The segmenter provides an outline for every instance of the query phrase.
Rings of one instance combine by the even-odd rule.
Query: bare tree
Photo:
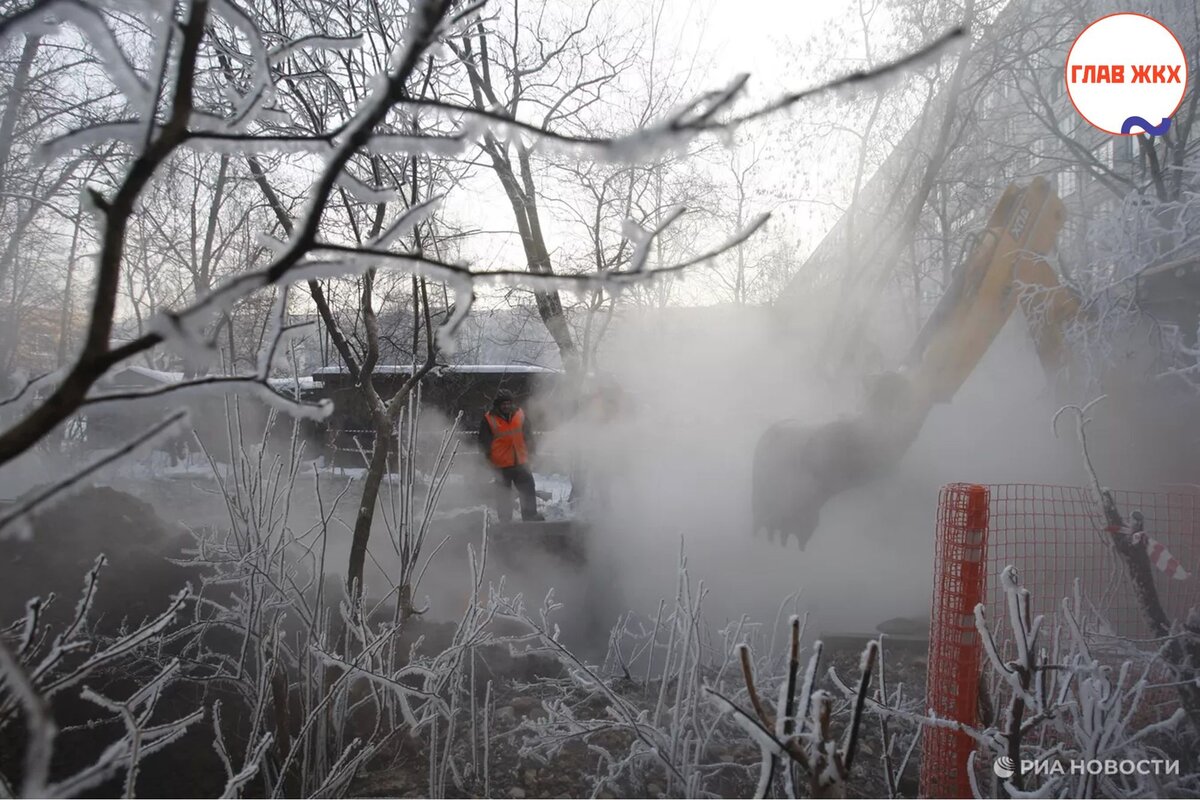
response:
[[[655,122],[618,136],[577,135],[554,127],[566,114],[595,102],[608,76],[571,84],[566,97],[531,124],[517,116],[526,67],[510,62],[515,91],[508,109],[461,103],[440,93],[432,80],[439,63],[431,48],[440,41],[453,41],[458,59],[468,64],[474,100],[496,89],[467,50],[473,36],[483,49],[490,35],[475,6],[460,7],[451,0],[425,0],[403,10],[367,4],[364,18],[334,3],[312,0],[286,19],[228,2],[195,1],[183,8],[166,7],[118,35],[115,26],[128,20],[100,4],[46,0],[4,20],[0,35],[48,13],[72,21],[84,33],[123,99],[107,108],[108,116],[53,138],[42,146],[55,155],[110,141],[119,145],[104,167],[112,177],[109,188],[87,187],[98,243],[92,301],[81,347],[64,370],[28,381],[5,404],[13,416],[0,433],[0,466],[18,458],[83,407],[221,387],[241,387],[298,416],[324,416],[329,408],[300,402],[275,390],[268,380],[290,325],[291,284],[303,280],[330,338],[355,382],[370,401],[377,438],[352,545],[348,585],[359,594],[370,524],[395,422],[411,391],[451,339],[435,339],[428,276],[447,282],[455,296],[442,328],[451,335],[470,308],[477,280],[521,282],[538,292],[566,355],[574,346],[555,300],[560,286],[636,285],[654,274],[645,268],[649,247],[668,223],[632,234],[636,254],[625,271],[556,276],[537,228],[531,157],[540,142],[571,145],[603,160],[648,157],[793,105],[831,86],[870,79],[866,73],[791,94],[743,113],[731,109],[745,81],[702,95]],[[214,269],[222,245],[216,234],[233,160],[218,156],[213,183],[199,181],[192,201],[200,201],[202,183],[210,218],[193,254],[175,255],[191,278],[188,292],[150,299],[151,315],[131,338],[115,341],[119,298],[130,281],[132,233],[163,226],[138,210],[171,161],[186,151],[216,150],[239,157],[283,236],[266,244],[262,262],[222,276]],[[469,147],[476,136],[522,183],[508,182],[530,227],[533,271],[503,269],[480,272],[438,257],[429,176],[437,158]],[[235,306],[257,295],[274,303],[254,372],[206,375],[145,392],[105,392],[96,385],[114,366],[163,346],[211,359],[217,322]],[[375,282],[380,273],[398,270],[411,274],[414,356],[423,349],[424,361],[392,397],[381,397],[370,380],[379,358]],[[353,348],[327,297],[328,280],[357,275],[357,306],[366,336],[360,351]],[[313,180],[290,202],[265,167],[268,152],[300,152],[291,167],[306,170]],[[16,508],[4,520],[13,521],[112,458],[82,468]],[[711,258],[754,233],[751,225],[713,248],[655,271],[668,274]],[[148,251],[142,250],[142,289],[148,296],[159,289]],[[571,34],[551,56],[579,57]],[[880,73],[902,68],[920,53],[881,68]],[[339,62],[341,72],[322,71],[322,65]],[[231,231],[249,224],[238,214]],[[167,236],[167,250],[183,250]]]
[[[74,263],[79,251],[92,242],[87,222],[79,209],[78,197],[83,181],[97,178],[97,172],[112,147],[94,147],[58,157],[41,158],[37,146],[45,139],[91,119],[112,100],[112,93],[103,87],[82,94],[66,77],[66,71],[96,64],[95,56],[81,49],[73,39],[49,38],[36,31],[26,34],[11,66],[0,73],[12,78],[6,89],[4,111],[0,118],[0,229],[6,234],[0,252],[0,362],[10,370],[20,366],[35,372],[50,370],[63,360],[54,344],[71,326],[71,295]],[[66,270],[59,266],[56,251],[69,241]]]
[[[602,13],[594,1],[579,16],[566,15],[547,2],[521,13],[520,2],[513,2],[491,19],[480,19],[471,34],[452,44],[465,69],[474,107],[503,109],[511,117],[530,116],[540,128],[575,134],[582,132],[586,113],[630,64],[637,41],[617,45],[617,33],[596,20]],[[553,275],[555,270],[543,222],[534,152],[520,136],[507,139],[486,135],[480,144],[511,205],[530,273]],[[558,348],[564,365],[571,371],[580,367],[579,347],[571,331],[558,290],[535,292],[538,313]]]

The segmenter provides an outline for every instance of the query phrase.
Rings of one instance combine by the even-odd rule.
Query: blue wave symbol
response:
[[[1121,129],[1121,134],[1129,134],[1134,126],[1140,127],[1143,131],[1151,136],[1161,136],[1166,134],[1170,127],[1171,122],[1171,118],[1164,118],[1158,126],[1153,125],[1141,116],[1130,116],[1123,123]]]

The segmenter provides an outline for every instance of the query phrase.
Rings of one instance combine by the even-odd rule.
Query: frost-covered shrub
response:
[[[652,619],[624,615],[613,629],[604,662],[592,665],[562,645],[551,615],[556,607],[552,597],[535,613],[502,598],[493,598],[507,618],[518,621],[526,633],[520,647],[558,659],[566,675],[526,686],[524,691],[539,699],[539,713],[518,725],[522,756],[539,763],[589,763],[594,773],[592,795],[701,797],[764,796],[774,785],[791,796],[833,796],[846,789],[862,724],[865,698],[844,702],[832,671],[826,685],[817,670],[822,656],[821,642],[813,643],[807,668],[801,673],[803,623],[797,614],[783,621],[794,597],[785,600],[772,626],[743,618],[715,629],[703,618],[704,584],[693,584],[683,559],[673,601],[661,603]],[[916,739],[916,725],[895,721],[881,729],[882,759],[888,779],[872,776],[877,792],[895,785],[910,763]],[[754,675],[780,676],[776,703],[762,701]],[[874,641],[858,690],[866,693],[872,675],[883,673]],[[916,709],[900,687],[875,694],[898,707]],[[844,736],[835,736],[831,729],[844,726]]]
[[[982,606],[976,608],[976,627],[983,640],[988,670],[999,688],[988,696],[986,706],[992,710],[981,726],[925,715],[876,697],[868,699],[866,709],[882,719],[953,730],[965,734],[978,744],[966,766],[976,796],[1047,797],[1191,797],[1200,787],[1194,756],[1196,737],[1182,708],[1166,714],[1142,714],[1148,697],[1178,687],[1180,680],[1195,680],[1164,669],[1163,652],[1169,641],[1132,641],[1095,633],[1112,630],[1076,588],[1074,597],[1063,600],[1060,612],[1051,618],[1031,615],[1030,596],[1013,567],[1007,567],[1001,574],[1008,607],[1005,624],[1013,641],[1013,658],[1003,658]],[[1178,762],[1172,769],[1122,771],[1120,763]],[[1012,769],[1006,777],[991,767],[997,762]],[[854,691],[843,685],[843,692],[850,697]],[[1100,763],[1099,773],[1086,765]]]
[[[182,714],[156,715],[161,700],[179,679],[183,663],[163,645],[195,594],[188,586],[169,599],[160,614],[111,634],[96,632],[95,607],[106,559],[101,555],[87,574],[73,613],[64,624],[46,623],[43,615],[55,596],[31,598],[24,617],[0,632],[0,739],[5,745],[0,765],[1,789],[24,796],[76,796],[124,773],[125,793],[132,797],[142,762],[181,738],[205,716],[201,707]],[[86,732],[99,726],[105,746],[80,763],[80,742],[95,744],[96,736],[80,736],[80,729],[60,727],[57,710]],[[80,701],[91,705],[97,720],[79,711]]]

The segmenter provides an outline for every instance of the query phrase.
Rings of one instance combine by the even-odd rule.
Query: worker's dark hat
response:
[[[512,401],[515,399],[513,394],[511,391],[504,389],[500,389],[496,394],[494,398],[493,405],[498,405],[505,401]]]

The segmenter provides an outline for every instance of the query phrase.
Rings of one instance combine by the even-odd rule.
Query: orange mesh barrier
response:
[[[1084,488],[1028,484],[989,485],[955,484],[944,487],[939,498],[926,704],[937,716],[976,725],[981,678],[994,678],[983,664],[982,646],[974,626],[973,609],[981,601],[1003,657],[1010,653],[1011,639],[999,574],[1006,565],[1014,565],[1031,594],[1032,613],[1053,615],[1063,599],[1074,595],[1076,579],[1083,595],[1108,625],[1089,631],[1102,651],[1109,640],[1115,652],[1152,637],[1120,561],[1107,542],[1105,522]],[[1193,577],[1175,581],[1162,572],[1154,572],[1160,599],[1170,619],[1182,621],[1200,598],[1200,486],[1180,491],[1162,492],[1112,491],[1118,510],[1127,521],[1134,510],[1142,512],[1146,534],[1166,546]],[[971,796],[965,762],[974,744],[966,735],[942,728],[926,728],[922,745],[921,796],[934,798]],[[1168,714],[1175,699],[1167,690],[1157,700]],[[1153,716],[1155,702],[1146,702],[1142,709]],[[986,690],[994,699],[996,686],[990,682]]]
[[[967,484],[953,484],[942,489],[938,509],[933,603],[927,679],[927,705],[936,716],[974,724],[978,705],[978,679],[982,649],[974,623],[974,608],[983,601],[986,583],[985,572],[989,519],[989,492],[987,487]],[[924,734],[920,788],[922,797],[943,798],[972,796],[965,765],[974,742],[965,734],[939,727],[929,727]]]

